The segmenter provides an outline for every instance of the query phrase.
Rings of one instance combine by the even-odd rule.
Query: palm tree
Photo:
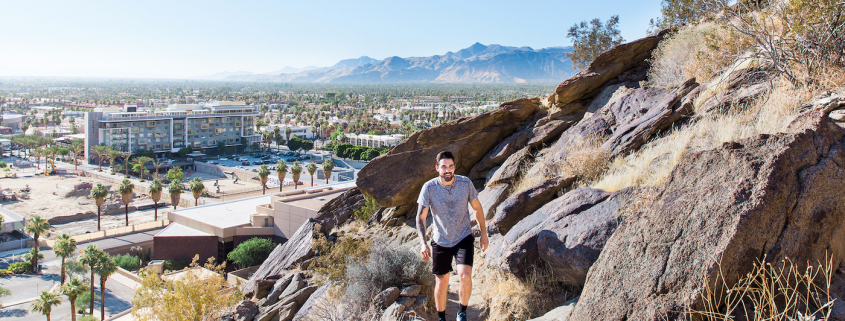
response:
[[[292,133],[290,126],[287,126],[285,129],[286,142],[287,141],[289,141]],[[289,120],[290,119],[286,118],[286,125]]]
[[[190,185],[189,188],[192,193],[192,194],[195,199],[195,206],[199,205],[198,204],[198,199],[201,195],[203,191],[205,188],[203,184],[203,182],[199,177],[195,177],[194,179],[190,181]]]
[[[40,169],[40,160],[44,153],[43,149],[39,148],[31,152],[30,153],[30,154],[35,156],[36,158],[36,163],[37,169]]]
[[[113,174],[120,171],[116,171],[115,164],[115,162],[118,160],[116,159],[122,155],[122,152],[112,149],[108,151],[106,155],[109,160],[112,174]]]
[[[266,165],[262,165],[257,172],[261,182],[262,186],[262,194],[264,195],[266,192],[266,183],[268,179],[270,172],[267,166]]]
[[[281,131],[280,128],[278,126],[274,126],[273,131],[273,139],[276,141],[277,145],[277,151],[280,144],[280,137],[281,139],[280,132]]]
[[[62,304],[58,297],[58,295],[47,291],[42,291],[38,298],[33,301],[30,306],[30,311],[40,313],[46,316],[47,321],[51,321],[51,312],[53,307]]]
[[[314,186],[313,182],[314,178],[314,174],[315,174],[317,170],[317,166],[313,163],[310,163],[306,168],[308,172],[311,177],[311,184],[312,188]]]
[[[160,199],[162,194],[163,186],[161,182],[158,178],[155,178],[150,184],[148,188],[149,195],[154,202],[154,218],[157,222],[157,204]]]
[[[93,152],[97,155],[98,161],[98,171],[102,172],[102,164],[103,156],[106,156],[111,148],[110,146],[104,145],[97,145],[92,148]]]
[[[300,176],[302,169],[302,168],[297,160],[291,168],[292,178],[294,182],[295,188],[296,190],[299,180]]]
[[[83,282],[83,281],[76,277],[74,277],[65,284],[61,286],[61,293],[68,297],[71,305],[71,311],[72,321],[76,321],[76,309],[75,302],[78,296],[82,293],[88,290],[87,286]]]
[[[139,177],[143,182],[143,178],[144,174],[148,171],[144,165],[145,164],[152,161],[152,158],[145,156],[139,156],[134,159],[134,164],[135,164],[134,168],[137,173],[138,171]]]
[[[32,267],[34,272],[36,273],[39,271],[38,266],[38,251],[39,247],[38,243],[40,235],[45,232],[49,230],[50,224],[39,216],[35,216],[27,222],[25,228],[25,232],[33,235],[34,243],[34,254],[31,259]]]
[[[71,151],[73,155],[74,164],[75,166],[75,170],[78,170],[78,153],[84,149],[84,145],[81,139],[74,139],[71,144],[69,148]]]
[[[121,200],[125,205],[125,212],[126,226],[128,226],[128,206],[131,201],[133,197],[134,185],[127,179],[125,177],[118,187],[118,191],[121,196]]]
[[[182,183],[174,179],[168,187],[168,192],[170,196],[172,205],[174,210],[175,210],[180,201],[181,195],[184,189]]]
[[[158,179],[159,175],[159,171],[160,167],[164,165],[165,163],[163,159],[155,159],[152,163],[156,170],[155,174],[155,178]]]
[[[92,244],[88,245],[79,258],[79,262],[86,266],[88,266],[91,274],[90,282],[90,296],[91,300],[89,300],[90,304],[89,314],[93,314],[94,296],[94,277],[95,269],[99,262],[102,251],[95,246],[97,245]]]
[[[67,258],[73,255],[77,248],[76,239],[71,238],[68,234],[64,233],[57,237],[53,247],[53,252],[58,256],[62,258],[61,273],[61,284],[64,284],[66,276],[65,267],[65,262]]]
[[[284,160],[279,160],[277,164],[276,165],[276,170],[278,178],[280,183],[279,187],[281,192],[282,190],[284,178],[285,177],[288,170],[288,168]]]
[[[327,185],[329,181],[329,179],[333,170],[334,166],[333,160],[331,158],[327,158],[323,163],[322,165]]]
[[[96,203],[98,211],[98,231],[102,230],[101,229],[100,225],[101,219],[101,208],[103,204],[105,199],[108,195],[108,191],[102,183],[97,183],[95,187],[91,191],[90,197],[94,199]]]
[[[126,176],[129,176],[129,166],[130,158],[133,153],[131,149],[127,148],[127,152],[123,153],[124,157],[124,163],[126,167]]]
[[[101,308],[101,319],[105,319],[104,309],[105,305],[105,287],[107,279],[113,274],[117,271],[117,267],[112,257],[106,253],[101,251],[100,260],[95,268],[96,272],[100,278]],[[93,296],[92,299],[93,302]]]

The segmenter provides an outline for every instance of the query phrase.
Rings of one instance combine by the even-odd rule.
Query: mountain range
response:
[[[571,61],[566,57],[566,53],[571,51],[572,47],[551,47],[536,50],[530,47],[513,47],[494,44],[487,46],[476,42],[469,47],[453,52],[426,57],[411,57],[405,58],[394,56],[379,60],[365,56],[355,59],[345,59],[330,67],[308,67],[300,69],[289,67],[269,73],[259,74],[248,72],[220,73],[203,78],[233,81],[304,82],[327,83],[429,82],[440,83],[511,83],[534,82],[559,82],[575,73]]]

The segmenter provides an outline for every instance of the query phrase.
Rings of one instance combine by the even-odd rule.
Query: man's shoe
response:
[[[464,312],[458,312],[457,317],[457,321],[467,321],[466,313]]]

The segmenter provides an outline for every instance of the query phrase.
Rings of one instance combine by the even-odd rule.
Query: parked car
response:
[[[245,166],[247,166],[251,165],[249,161],[243,161],[241,164]]]
[[[253,161],[252,164],[255,165],[259,165],[263,164],[263,162],[259,160],[260,161]]]
[[[258,172],[258,169],[254,168],[250,171],[254,172]]]
[[[215,161],[211,160],[213,161],[208,161],[208,164],[214,164],[212,165],[220,164],[216,161]]]
[[[224,157],[219,159],[221,161],[228,161],[229,159]]]

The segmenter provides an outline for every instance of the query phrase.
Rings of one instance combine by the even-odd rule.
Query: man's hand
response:
[[[420,251],[423,259],[425,261],[430,261],[431,256],[431,252],[430,248],[431,247],[426,244],[422,244],[422,250]]]
[[[481,250],[484,251],[486,250],[489,244],[488,235],[487,237],[486,231],[482,231],[480,243]]]

